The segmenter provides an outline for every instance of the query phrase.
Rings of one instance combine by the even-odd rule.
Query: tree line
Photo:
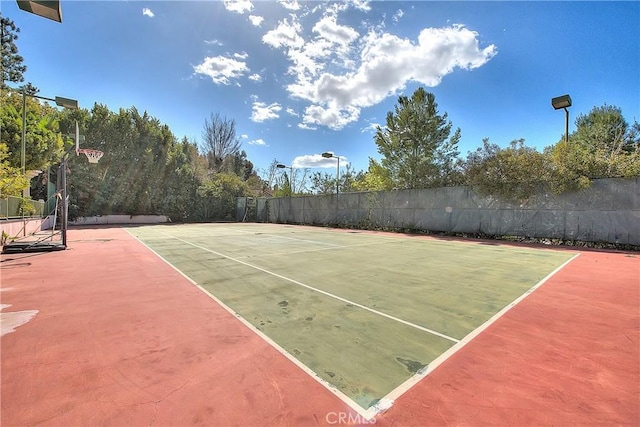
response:
[[[140,114],[135,107],[123,109],[116,113],[110,111],[104,106],[96,104],[83,120],[79,121],[82,132],[86,135],[87,145],[106,153],[98,164],[89,164],[83,159],[73,157],[70,166],[71,173],[69,178],[70,216],[82,216],[116,214],[142,215],[147,214],[161,214],[169,216],[173,221],[192,221],[233,220],[235,216],[235,202],[237,197],[250,195],[261,190],[264,184],[241,148],[235,132],[235,121],[213,113],[210,120],[205,120],[202,144],[187,139],[177,140],[168,127],[146,113]]]
[[[466,184],[480,193],[520,201],[542,191],[558,193],[586,188],[593,178],[640,176],[640,143],[638,122],[630,126],[624,119],[619,108],[611,106],[597,107],[576,119],[576,130],[569,137],[541,151],[527,146],[523,140],[515,140],[503,148],[485,139],[481,147],[461,158],[457,147],[461,129],[454,129],[446,114],[439,114],[434,95],[419,87],[411,97],[401,96],[395,110],[388,113],[386,127],[378,127],[374,139],[382,160],[369,159],[368,170],[356,172],[348,165],[342,169],[339,183],[334,174],[287,168],[280,174],[275,159],[268,171],[260,176],[242,148],[235,131],[235,121],[216,113],[204,120],[202,141],[178,140],[167,127],[146,112],[141,113],[134,107],[113,112],[98,103],[90,110],[59,110],[27,97],[27,130],[26,169],[44,171],[31,182],[31,194],[37,199],[46,199],[46,182],[57,182],[57,167],[64,152],[73,148],[73,134],[76,121],[85,140],[83,145],[106,153],[98,164],[89,164],[85,159],[71,156],[69,161],[68,192],[70,199],[70,217],[115,214],[165,214],[175,221],[233,220],[235,216],[235,199],[242,196],[286,196],[300,194],[330,194],[339,192],[423,188]],[[2,129],[0,148],[0,190],[3,195],[19,194],[25,182],[19,168],[21,145],[21,94],[3,90],[0,117]]]
[[[97,104],[90,110],[58,110],[28,97],[27,120],[26,171],[41,171],[31,182],[30,192],[33,198],[46,200],[48,181],[57,185],[60,178],[59,164],[64,153],[73,153],[75,125],[77,121],[84,142],[81,146],[105,152],[98,164],[91,164],[82,156],[69,155],[68,159],[67,184],[70,217],[115,214],[164,214],[177,221],[230,220],[234,218],[235,198],[260,193],[265,185],[240,147],[233,120],[214,113],[206,123],[201,144],[186,139],[178,140],[167,127],[146,112],[141,113],[134,107],[113,112],[103,105]],[[21,95],[10,91],[3,91],[0,118],[2,125],[0,148],[0,191],[3,196],[21,194],[26,182],[19,168],[21,154]],[[227,127],[224,135],[212,130]]]
[[[393,111],[388,112],[385,127],[378,126],[374,138],[381,160],[370,158],[367,171],[357,173],[347,168],[338,181],[330,174],[314,173],[311,177],[312,192],[323,193],[384,190],[425,188],[458,185],[465,185],[484,195],[492,195],[511,200],[522,201],[540,192],[552,192],[556,194],[588,188],[595,178],[640,176],[640,126],[637,121],[629,124],[618,107],[607,105],[595,107],[586,114],[581,114],[575,119],[576,130],[558,142],[539,151],[526,145],[524,139],[515,139],[504,148],[484,138],[481,146],[462,159],[458,148],[461,132],[459,128],[454,129],[446,113],[440,113],[433,94],[420,87],[410,96],[400,96]]]

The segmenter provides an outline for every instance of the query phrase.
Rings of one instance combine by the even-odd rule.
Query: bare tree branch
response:
[[[209,169],[214,172],[218,172],[227,156],[233,156],[237,154],[241,147],[240,141],[236,135],[235,124],[235,120],[226,117],[221,117],[219,113],[212,113],[209,120],[205,119],[203,134],[203,151],[207,158]]]

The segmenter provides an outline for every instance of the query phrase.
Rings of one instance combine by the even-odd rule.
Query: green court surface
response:
[[[150,226],[130,228],[129,232],[271,339],[287,352],[364,409],[376,403],[535,285],[572,256],[569,252],[471,242],[451,241],[396,235],[267,224],[202,224],[191,225]]]

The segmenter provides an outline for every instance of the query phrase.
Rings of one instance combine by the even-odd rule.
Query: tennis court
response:
[[[636,425],[640,419],[639,396],[640,258],[636,252],[597,251],[412,235],[272,224],[203,224],[191,225],[79,227],[70,229],[67,251],[1,255],[2,374],[0,422],[4,425],[201,425],[240,426],[363,425],[413,426],[436,425],[540,425],[563,424]]]
[[[128,229],[131,233],[160,256],[271,340],[286,354],[340,395],[363,415],[373,416],[409,387],[404,384],[414,382],[463,344],[463,340],[576,255],[568,252],[465,242],[414,238],[396,235],[302,227],[249,224],[155,226]]]

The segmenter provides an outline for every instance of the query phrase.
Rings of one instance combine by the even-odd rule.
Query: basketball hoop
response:
[[[87,158],[90,163],[92,163],[97,164],[100,159],[103,156],[104,152],[98,150],[88,149],[79,149],[78,152],[84,154]]]

